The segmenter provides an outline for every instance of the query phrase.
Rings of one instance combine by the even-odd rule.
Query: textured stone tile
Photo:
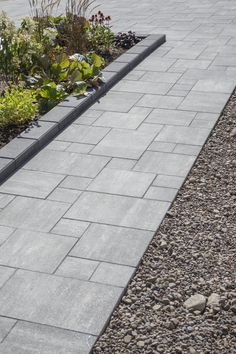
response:
[[[104,112],[100,118],[94,123],[94,125],[99,126],[104,126],[113,128],[130,129],[136,129],[143,121],[147,116],[150,111],[151,110],[149,110],[145,108],[141,108],[139,113],[133,113],[129,112],[125,113],[119,112]]]
[[[199,145],[203,145],[208,136],[211,130],[189,127],[165,126],[155,139],[155,141],[168,142],[173,143]]]
[[[16,230],[0,248],[0,264],[13,267],[26,269],[34,271],[47,272],[53,272],[70,250],[77,240],[70,237],[66,237],[49,234],[23,230]]]
[[[168,92],[172,85],[173,84],[167,83],[162,83],[158,82],[152,83],[154,82],[145,82],[142,78],[142,82],[138,81],[121,80],[118,84],[113,87],[113,91],[128,92],[134,92],[141,93],[146,94],[144,93],[156,94],[160,94],[164,95]]]
[[[12,203],[8,205],[5,209],[1,211],[0,216],[0,224],[4,226],[16,227],[24,229],[35,230],[37,231],[48,232],[65,213],[69,206],[68,204],[52,201],[35,199],[31,198],[21,197],[16,197]]]
[[[20,319],[27,321],[34,322],[71,330],[98,335],[101,331],[106,323],[107,319],[117,302],[121,294],[122,289],[115,287],[73,279],[33,272],[18,270],[6,285],[0,291],[0,306],[2,315]]]
[[[178,80],[181,76],[182,75],[177,73],[161,72],[146,72],[143,76],[141,81],[150,82],[155,82],[168,83],[172,84],[178,81]]]
[[[7,335],[15,324],[16,322],[16,320],[8,318],[2,317],[0,317],[0,342],[4,341],[3,340]],[[0,347],[0,352],[1,350],[1,345]]]
[[[138,101],[137,106],[146,107],[160,108],[169,109],[176,109],[181,102],[182,102],[183,98],[181,97],[164,96],[158,95],[145,94],[142,98]]]
[[[64,176],[62,175],[35,171],[19,170],[13,175],[3,184],[2,184],[0,188],[0,192],[24,196],[42,198],[46,198],[57,185],[63,180]]]
[[[109,129],[100,127],[95,127],[91,126],[81,125],[72,124],[64,131],[57,137],[57,140],[62,141],[67,141],[76,143],[91,144],[96,144],[108,133]]]
[[[133,69],[135,70],[133,70],[127,74],[125,78],[128,80],[139,80],[145,73],[145,71],[137,70]]]
[[[160,223],[170,204],[163,202],[149,201],[136,198],[91,192],[84,192],[77,202],[73,205],[66,215],[67,218],[75,219],[94,222],[109,224],[113,225],[130,227],[143,229],[146,230],[156,230]]]
[[[230,67],[236,66],[236,56],[219,56],[214,60],[213,65],[222,66],[232,66]]]
[[[93,149],[94,145],[90,144],[73,143],[71,143],[69,147],[65,150],[67,151],[77,153],[87,154]]]
[[[15,229],[10,227],[2,226],[0,226],[0,245],[13,233]]]
[[[137,266],[139,262],[140,258],[143,254],[152,238],[153,234],[152,232],[138,230],[111,226],[106,225],[92,224],[70,253],[76,257],[81,257],[94,260],[121,264],[131,266]]]
[[[88,228],[89,224],[89,223],[81,221],[62,218],[56,225],[52,230],[51,232],[57,234],[62,235],[75,237],[80,238],[87,228]]]
[[[178,190],[177,189],[162,187],[150,187],[144,197],[148,199],[152,199],[164,201],[172,202],[174,199],[176,195]]]
[[[188,111],[190,112],[176,110],[156,109],[154,109],[145,121],[146,122],[158,124],[168,124],[173,125],[188,126],[192,121],[196,115],[196,112],[194,112]]]
[[[82,177],[72,176],[67,176],[62,182],[60,185],[60,187],[71,189],[83,190],[87,189],[86,188],[92,180],[91,178]]]
[[[174,153],[185,154],[195,156],[197,156],[201,150],[201,146],[192,145],[178,144],[177,145],[173,151]]]
[[[188,95],[189,91],[185,90],[187,91],[183,90],[177,90],[173,89],[169,91],[167,95],[169,96],[180,97],[186,97]]]
[[[151,55],[144,60],[142,62],[139,66],[139,70],[162,72],[164,72],[168,70],[175,62],[175,59],[160,58],[155,56],[156,55]]]
[[[92,277],[91,280],[92,281],[105,284],[115,285],[121,287],[125,287],[129,281],[135,270],[135,268],[127,266],[120,265],[108,263],[102,263],[100,264],[95,272]]]
[[[214,80],[199,80],[193,88],[192,91],[210,92],[227,93],[231,94],[235,87],[235,83],[234,81]]]
[[[207,69],[211,62],[210,60],[198,60],[182,59],[178,59],[176,63],[174,64],[172,68],[176,68],[187,69],[192,68],[203,69]]]
[[[145,133],[134,131],[128,130],[114,129],[92,150],[92,154],[99,155],[103,155],[107,156],[134,159],[138,159],[146,149],[155,136],[155,132]]]
[[[68,203],[74,203],[76,199],[80,196],[81,192],[81,191],[70,189],[60,188],[56,188],[48,197],[47,199],[50,200],[58,201]]]
[[[148,148],[148,150],[153,151],[168,152],[172,152],[174,148],[177,145],[173,143],[168,143],[164,142],[154,141],[153,144],[152,142]]]
[[[79,354],[89,354],[90,351],[97,337],[89,335],[44,325],[19,321],[5,340],[0,346],[0,352],[7,354],[15,353],[20,354],[37,354],[41,353],[46,354]]]
[[[15,271],[15,269],[13,268],[8,267],[4,266],[1,266],[0,264],[0,288],[4,285],[13,274]]]
[[[128,112],[132,107],[142,96],[142,94],[137,93],[117,92],[108,92],[110,93],[101,98],[98,102],[94,104],[93,108],[98,110],[111,111],[124,112]]]
[[[14,198],[14,196],[4,194],[0,194],[0,208],[5,208]]]
[[[114,169],[131,170],[136,163],[138,161],[129,159],[121,158],[112,158],[112,159],[107,166],[107,167],[111,169],[115,168]]]
[[[46,146],[45,149],[53,150],[58,151],[65,151],[71,144],[70,142],[66,142],[54,140]]]
[[[221,112],[229,97],[229,95],[228,94],[218,93],[206,93],[208,94],[201,92],[193,91],[189,93],[189,94],[184,100],[179,107],[179,109],[188,110],[198,111],[200,112],[219,113]]]
[[[89,280],[98,266],[100,262],[80,258],[72,257],[67,257],[57,270],[56,273],[57,274],[64,277],[69,277],[78,279],[83,280]],[[111,285],[115,285],[117,284],[113,284]]]
[[[195,161],[195,157],[191,156],[177,154],[147,151],[143,155],[136,165],[134,170],[142,172],[147,172],[161,174],[173,175],[183,177],[187,174]]]
[[[138,197],[142,197],[147,189],[154,179],[156,175],[152,174],[142,173],[124,170],[117,169],[113,169],[105,168],[95,179],[89,186],[87,189],[91,191],[103,192],[107,193],[124,195]]]
[[[109,158],[105,157],[94,156],[74,153],[63,151],[64,152],[58,151],[43,150],[25,165],[25,169],[48,172],[65,174],[83,177],[89,177],[93,178],[102,170],[109,160]]]
[[[181,188],[182,185],[184,181],[184,177],[173,176],[165,175],[161,175],[161,174],[157,176],[153,183],[154,186],[166,187],[178,189]]]

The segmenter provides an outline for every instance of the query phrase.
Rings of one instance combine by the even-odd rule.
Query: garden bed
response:
[[[5,92],[0,103],[0,126],[3,146],[0,150],[0,183],[36,153],[97,100],[139,63],[162,44],[166,41],[164,35],[143,35],[137,36],[133,33],[113,35],[109,23],[110,17],[99,22],[99,17],[104,17],[100,11],[96,19],[92,18],[86,22],[92,24],[92,32],[98,31],[98,38],[101,34],[101,41],[106,37],[112,38],[110,48],[101,46],[101,42],[98,47],[94,46],[94,51],[84,54],[75,53],[71,55],[64,46],[62,53],[56,54],[48,61],[48,54],[45,69],[47,74],[53,82],[48,80],[37,74],[28,76],[22,74],[22,65],[16,67],[12,72],[24,79],[23,83],[19,80]],[[7,33],[12,31],[17,33],[17,39],[22,34],[6,17],[7,27]],[[31,25],[32,19],[23,20],[23,33],[27,26],[27,34]],[[2,88],[11,80],[2,81]],[[81,3],[88,3],[88,0],[77,0]],[[58,21],[58,17],[53,17],[53,22]],[[31,39],[26,36],[28,46]],[[35,18],[40,15],[35,11]],[[10,72],[7,65],[8,71],[2,71],[2,73]],[[40,21],[46,17],[41,15]],[[34,28],[29,32],[34,34]],[[117,58],[110,63],[111,58]],[[104,43],[109,43],[107,38]],[[22,58],[21,49],[19,53]],[[7,101],[3,107],[4,100]],[[12,139],[8,144],[9,139]]]
[[[144,256],[139,267],[126,292],[119,306],[114,313],[110,322],[104,333],[97,342],[92,353],[136,354],[140,353],[151,354],[183,354],[194,354],[207,353],[224,354],[235,353],[236,343],[236,270],[235,266],[236,248],[235,230],[236,226],[235,210],[236,204],[235,180],[236,122],[236,92],[234,92],[219,121],[199,156],[195,165]]]
[[[32,16],[23,19],[19,27],[4,13],[0,13],[0,148],[24,130],[27,125],[37,120],[69,95],[81,96],[90,94],[104,83],[104,78],[101,70],[142,39],[133,32],[114,34],[110,25],[111,17],[105,15],[100,11],[89,17],[85,16],[92,3],[90,0],[68,0],[63,15],[56,16],[52,15],[60,4],[60,0],[29,0],[31,8]]]

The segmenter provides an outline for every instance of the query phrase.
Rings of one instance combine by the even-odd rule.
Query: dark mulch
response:
[[[141,264],[126,293],[121,303],[116,310],[105,332],[100,338],[94,348],[93,354],[104,353],[115,354],[139,354],[176,353],[227,354],[236,353],[236,130],[236,92],[231,98],[211,136],[202,151],[194,167],[142,260]],[[202,294],[207,302],[204,310],[192,312],[186,309],[184,303],[191,295]],[[215,303],[209,305],[209,296],[215,292]]]

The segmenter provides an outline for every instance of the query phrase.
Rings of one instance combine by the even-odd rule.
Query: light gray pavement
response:
[[[146,59],[51,143],[0,187],[0,329],[0,353],[86,354],[105,325],[124,288],[135,270],[145,250],[187,175],[235,86],[236,80],[236,1],[198,0],[147,0],[139,3],[135,0],[103,0],[101,8],[113,18],[114,30],[134,30],[144,33],[166,33],[167,42]],[[0,0],[0,6],[16,19],[28,12],[26,0]]]

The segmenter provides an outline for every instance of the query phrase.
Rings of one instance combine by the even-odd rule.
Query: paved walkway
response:
[[[86,354],[102,330],[156,230],[189,171],[235,86],[236,78],[236,1],[196,0],[149,0],[141,2],[122,0],[103,0],[105,12],[113,16],[115,30],[131,28],[145,33],[167,33],[167,43],[157,50],[119,83],[104,97],[0,187],[0,306],[0,353],[39,354]],[[16,18],[23,15],[26,10],[26,0],[0,0],[0,5]]]

